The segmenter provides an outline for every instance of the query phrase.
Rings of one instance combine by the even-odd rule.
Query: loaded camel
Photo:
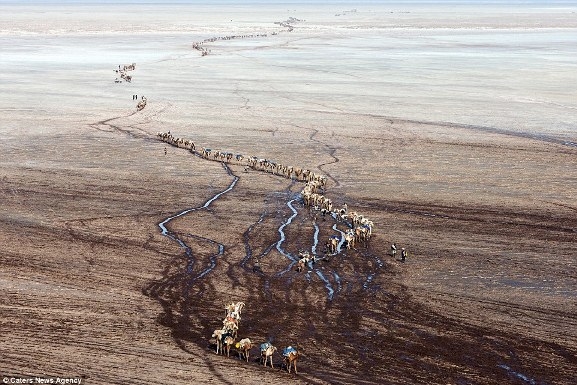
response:
[[[217,329],[213,332],[212,337],[216,339],[216,354],[219,354],[219,352],[222,352],[222,347],[223,337],[226,332],[227,331],[223,328],[221,329]]]
[[[144,96],[142,96],[142,100],[137,104],[137,110],[140,111],[146,106],[147,100]]]
[[[228,334],[224,336],[223,341],[224,348],[226,352],[227,357],[230,357],[230,350],[231,348],[234,344],[234,340],[235,340],[233,336]]]
[[[297,349],[291,346],[287,346],[283,351],[283,363],[287,369],[289,374],[291,371],[291,366],[295,368],[294,369],[295,374],[298,374],[297,369],[297,361],[299,357],[299,353]]]
[[[308,251],[303,251],[305,252],[299,252],[299,256],[302,257],[298,260],[297,265],[297,271],[300,272],[309,264],[309,262],[315,263],[317,262],[316,255],[310,255]]]
[[[338,250],[339,241],[340,241],[339,237],[335,235],[331,235],[333,236],[330,236],[325,246],[326,250],[329,254],[336,254]]]
[[[277,349],[277,348],[272,345],[271,343],[267,342],[260,345],[261,355],[261,361],[264,365],[266,368],[267,364],[267,360],[268,362],[270,357],[270,360],[271,368],[274,368],[273,363],[272,357],[275,351],[276,353]]]
[[[236,348],[238,349],[239,355],[239,359],[245,358],[246,362],[250,361],[249,360],[249,356],[250,350],[252,347],[252,343],[250,339],[248,338],[243,338],[237,343]]]

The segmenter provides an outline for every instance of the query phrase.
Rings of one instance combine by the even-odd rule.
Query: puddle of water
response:
[[[521,373],[515,371],[510,367],[504,364],[500,364],[497,366],[507,371],[508,374],[514,377],[518,378],[531,385],[537,385],[537,381]]]
[[[209,260],[210,260],[210,265],[197,276],[194,280],[197,280],[203,277],[215,268],[216,266],[217,257],[223,255],[224,253],[224,245],[220,244],[218,244],[219,248],[219,252],[217,253],[212,255]]]
[[[337,284],[337,292],[341,292],[342,288],[342,284],[340,276],[334,271],[333,270],[333,275],[334,279]]]
[[[374,277],[375,274],[369,274],[363,285],[363,289],[366,290],[367,290]]]
[[[313,244],[311,248],[311,252],[315,255],[317,254],[316,249],[318,245],[318,238],[320,229],[319,228],[318,224],[315,222],[313,225],[315,229],[315,231],[313,237]]]
[[[278,229],[280,235],[280,239],[276,244],[276,248],[280,253],[292,261],[288,266],[288,267],[281,271],[275,274],[277,276],[281,276],[292,269],[292,268],[297,261],[297,258],[293,256],[282,248],[282,245],[286,239],[284,232],[284,228],[289,225],[292,221],[297,215],[297,211],[292,204],[296,201],[296,197],[287,202],[287,206],[290,208],[293,213]]]
[[[325,277],[321,271],[317,269],[315,272],[319,277],[325,284],[325,286],[328,292],[327,296],[329,301],[331,301],[333,298],[334,294],[334,290],[329,280]]]

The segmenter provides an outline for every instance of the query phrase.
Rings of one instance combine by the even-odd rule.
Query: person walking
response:
[[[397,249],[395,244],[394,242],[391,246],[391,254],[394,259],[396,257]]]
[[[402,248],[401,257],[401,261],[404,262],[405,262],[406,258],[407,258],[408,254],[405,248]]]

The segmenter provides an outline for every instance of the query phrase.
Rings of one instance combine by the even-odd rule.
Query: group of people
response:
[[[408,257],[408,253],[406,249],[405,248],[401,248],[401,262],[405,262],[407,257]],[[397,248],[395,243],[394,242],[391,246],[391,255],[394,257],[396,257],[397,252]]]

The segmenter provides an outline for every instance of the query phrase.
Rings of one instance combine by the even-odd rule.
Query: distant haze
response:
[[[557,0],[553,1],[535,0],[518,0],[514,1],[492,0],[485,0],[481,1],[471,0],[446,0],[442,1],[426,0],[387,1],[373,0],[353,1],[355,0],[333,0],[329,1],[315,0],[311,1],[295,0],[213,0],[171,0],[167,1],[153,0],[19,0],[0,0],[0,4],[22,5],[31,4],[164,4],[168,5],[173,4],[203,4],[207,5],[214,4],[287,4],[296,5],[300,4],[305,5],[315,4],[324,5],[336,4],[363,5],[379,4],[380,5],[418,5],[422,4],[433,5],[460,5],[539,5],[549,6],[560,5],[570,5],[577,6],[577,2],[572,0]]]

